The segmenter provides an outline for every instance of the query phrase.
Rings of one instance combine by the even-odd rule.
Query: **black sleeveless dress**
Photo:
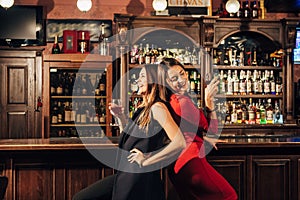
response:
[[[144,153],[148,153],[152,152],[156,153],[161,150],[166,145],[168,138],[165,132],[156,120],[152,119],[149,125],[148,135],[144,129],[140,129],[136,123],[137,119],[143,108],[139,108],[135,113],[131,121],[125,128],[120,137],[119,148],[117,159],[118,171],[115,178],[112,200],[164,200],[165,196],[161,179],[160,174],[161,163],[154,166],[140,168],[137,163],[130,163],[126,160],[130,150],[136,148],[140,150]]]

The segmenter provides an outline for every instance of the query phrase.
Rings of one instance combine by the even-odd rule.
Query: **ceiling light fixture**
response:
[[[231,18],[233,15],[234,17],[235,12],[236,14],[240,8],[240,3],[236,0],[228,0],[225,6],[226,9],[228,13],[230,13]]]
[[[77,6],[80,11],[85,12],[89,11],[91,9],[92,5],[92,1],[90,0],[78,0],[77,2]]]
[[[15,0],[0,0],[0,4],[3,8],[7,9],[11,7],[12,5],[13,7],[14,1]]]
[[[167,7],[167,1],[165,0],[153,0],[153,1],[152,5],[155,11],[164,11]]]

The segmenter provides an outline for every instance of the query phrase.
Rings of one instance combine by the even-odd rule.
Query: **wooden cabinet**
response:
[[[210,17],[208,16],[198,18],[164,17],[150,16],[152,17],[139,17],[115,14],[116,29],[119,33],[120,37],[116,37],[118,45],[116,49],[116,57],[119,58],[116,63],[120,74],[127,76],[126,80],[122,81],[122,86],[120,92],[121,98],[128,99],[128,81],[131,77],[127,73],[138,65],[132,63],[131,57],[132,47],[147,43],[155,43],[165,48],[181,49],[193,45],[198,48],[199,63],[190,67],[197,70],[201,75],[201,91],[199,96],[200,100],[200,106],[204,106],[203,98],[204,96],[204,83],[211,80],[215,76],[219,76],[221,71],[225,73],[237,71],[238,75],[242,71],[254,73],[265,73],[269,74],[273,73],[275,79],[274,83],[278,76],[278,87],[281,91],[276,94],[273,89],[269,92],[256,94],[251,93],[243,95],[219,94],[216,98],[224,104],[219,104],[220,115],[220,122],[224,122],[225,114],[221,112],[227,107],[223,102],[243,100],[259,102],[259,100],[267,102],[269,98],[274,109],[277,104],[280,109],[279,124],[290,124],[295,122],[292,115],[293,95],[293,85],[291,82],[293,71],[293,65],[291,61],[291,45],[294,32],[295,20],[270,20]],[[214,59],[214,50],[222,46],[226,48],[235,48],[238,44],[237,37],[246,43],[253,42],[253,46],[257,49],[256,56],[261,62],[256,64],[247,62],[241,66],[236,63],[227,65],[223,63],[216,65],[213,63]],[[281,57],[275,59],[268,63],[262,61],[265,56],[269,57],[274,53],[279,53]],[[253,49],[244,52],[244,56],[247,61],[253,57]],[[176,51],[174,58],[182,59]],[[224,130],[232,127],[226,127],[221,123]],[[265,125],[260,123],[259,127]],[[186,56],[187,55],[183,55],[183,60]],[[266,127],[269,129],[273,127]]]
[[[42,96],[42,53],[43,49],[39,48],[31,49],[22,48],[18,49],[8,49],[0,49],[0,76],[1,80],[0,85],[1,88],[0,93],[0,99],[1,103],[0,110],[0,139],[33,138],[42,138],[42,112],[36,109],[38,98]]]
[[[45,103],[48,107],[44,107],[45,132],[45,137],[97,137],[112,136],[110,124],[111,122],[111,115],[107,106],[111,99],[112,89],[112,69],[111,56],[102,56],[94,54],[57,54],[53,55],[45,55],[44,60],[44,88],[43,93]]]

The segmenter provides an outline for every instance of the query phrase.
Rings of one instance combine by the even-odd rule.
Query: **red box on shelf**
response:
[[[63,53],[77,53],[78,48],[77,41],[78,41],[77,36],[77,31],[75,30],[64,30],[63,33]]]

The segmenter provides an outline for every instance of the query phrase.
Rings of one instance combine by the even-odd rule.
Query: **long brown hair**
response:
[[[144,108],[138,118],[138,123],[140,128],[146,128],[146,130],[148,130],[148,126],[150,122],[151,118],[151,108],[153,104],[159,101],[163,101],[165,102],[169,101],[168,91],[169,91],[166,87],[166,82],[165,73],[164,71],[159,65],[155,64],[146,64],[144,67],[146,72],[147,82],[147,90],[143,96],[143,100],[139,107],[144,107]]]
[[[179,66],[184,70],[185,70],[185,68],[183,64],[174,58],[171,58],[166,57],[162,58],[162,59],[160,63],[160,66],[163,68],[165,73],[167,73],[168,70],[174,66],[178,65]],[[166,77],[166,74],[165,75]]]

